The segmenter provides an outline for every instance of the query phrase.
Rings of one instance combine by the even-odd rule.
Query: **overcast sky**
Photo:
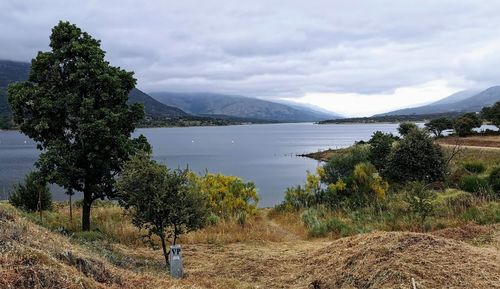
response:
[[[437,1],[401,1],[313,1],[231,0],[221,1],[127,1],[123,0],[109,1],[36,1],[0,0],[0,59],[30,61],[39,50],[47,50],[50,30],[60,20],[68,20],[102,41],[102,46],[107,52],[107,58],[112,64],[135,71],[139,88],[145,91],[206,91],[250,96],[275,100],[285,99],[312,104],[350,116],[361,116],[430,102],[460,90],[483,88],[500,83],[500,1]]]

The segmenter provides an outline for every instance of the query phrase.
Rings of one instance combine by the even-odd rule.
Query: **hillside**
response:
[[[414,278],[417,288],[495,288],[500,282],[500,254],[498,250],[498,227],[481,226],[442,230],[431,234],[392,232],[376,232],[333,240],[315,239],[304,240],[298,239],[284,227],[262,220],[258,227],[266,235],[280,236],[291,235],[274,241],[263,240],[258,242],[249,241],[224,243],[196,242],[183,243],[185,279],[175,281],[169,277],[163,266],[161,253],[141,245],[124,245],[98,238],[98,233],[66,235],[54,232],[34,224],[9,205],[0,203],[0,288],[214,288],[410,288]],[[489,241],[479,247],[467,243],[479,238]],[[226,235],[236,233],[230,230]]]
[[[30,67],[28,63],[5,60],[0,60],[0,117],[10,117],[11,112],[7,100],[6,88],[10,82],[22,81],[27,79]],[[174,118],[190,116],[180,109],[163,104],[157,101],[148,95],[136,88],[129,93],[129,102],[134,103],[139,102],[144,104],[146,116],[152,118],[158,119],[159,118]]]
[[[154,98],[167,105],[178,107],[189,113],[200,115],[222,115],[263,120],[289,122],[316,121],[338,117],[338,115],[315,111],[309,108],[294,107],[287,105],[259,99],[240,96],[227,95],[210,93],[187,93],[165,92],[155,92],[149,94]]]
[[[129,103],[143,103],[146,115],[147,116],[153,118],[161,119],[168,118],[173,118],[186,117],[190,115],[177,107],[169,106],[159,102],[150,96],[135,87],[129,94]]]
[[[500,86],[494,86],[482,91],[464,91],[458,92],[440,100],[427,105],[418,107],[402,109],[376,115],[374,117],[381,116],[408,115],[437,114],[437,113],[458,112],[475,112],[479,111],[486,106],[490,106],[500,99]]]

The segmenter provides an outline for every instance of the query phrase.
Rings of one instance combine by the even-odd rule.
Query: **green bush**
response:
[[[414,182],[409,184],[409,189],[407,193],[407,200],[409,204],[409,208],[412,213],[418,218],[423,229],[427,217],[431,216],[434,210],[433,201],[436,195],[431,191],[430,191],[424,183],[420,182]]]
[[[328,232],[332,232],[337,234],[343,237],[353,235],[355,232],[356,234],[355,230],[348,225],[337,218],[333,216],[326,221],[326,228]]]
[[[473,198],[471,194],[460,190],[452,189],[448,189],[444,192],[438,193],[436,197],[432,203],[437,213],[441,215],[446,215],[450,213],[457,214],[461,213],[472,206]]]
[[[220,217],[217,215],[213,213],[210,213],[207,218],[207,223],[210,225],[217,225],[220,221]]]
[[[486,169],[486,167],[484,163],[477,161],[469,161],[471,162],[467,162],[463,163],[463,165],[464,169],[471,173],[475,174],[479,174],[483,173]]]
[[[307,190],[303,187],[299,185],[295,187],[290,187],[286,189],[284,200],[281,206],[286,210],[297,210],[303,208],[307,208],[311,206],[314,202],[314,196],[311,191]]]
[[[476,175],[465,175],[461,180],[460,184],[460,188],[465,191],[476,194],[487,194],[489,191],[489,184],[487,179]]]
[[[363,162],[367,162],[369,158],[370,152],[369,146],[363,145],[355,145],[344,153],[334,156],[329,162],[324,165],[324,174],[322,177],[322,181],[328,184],[334,184],[339,180],[348,178],[353,172],[356,165]]]
[[[342,236],[342,237],[351,235],[357,232],[347,224],[334,216],[328,217],[324,208],[315,209],[311,208],[303,212],[302,217],[303,222],[309,230],[309,235],[313,237],[323,237],[329,234],[329,233],[333,233]]]
[[[386,167],[387,159],[391,151],[392,145],[395,140],[395,138],[392,134],[388,134],[378,131],[373,134],[371,138],[368,142],[370,144],[369,155],[369,160],[379,171],[383,171]]]
[[[401,136],[405,136],[414,130],[418,130],[419,129],[417,125],[415,123],[409,122],[403,122],[402,124],[401,122],[398,128],[398,131]]]
[[[483,122],[479,118],[476,113],[466,113],[460,117],[455,120],[454,125],[454,129],[457,134],[461,137],[469,135],[473,133],[473,129],[481,126]]]
[[[324,236],[328,233],[327,230],[326,225],[319,219],[323,216],[324,212],[321,210],[311,208],[304,211],[301,218],[303,223],[308,228],[310,236],[317,237]]]
[[[36,172],[32,172],[27,174],[25,178],[24,183],[20,183],[14,186],[14,191],[9,197],[9,202],[14,206],[26,211],[31,212],[38,211],[39,209],[43,210],[47,210],[51,209],[52,203],[52,196],[48,186],[44,180],[42,180]]]
[[[482,206],[476,207],[472,207],[468,209],[462,214],[461,218],[466,221],[472,221],[478,224],[484,225],[487,224],[492,224],[500,222],[500,203],[496,202],[490,202]]]
[[[500,166],[496,167],[491,171],[491,172],[488,179],[492,189],[496,196],[496,197],[500,197]]]
[[[402,183],[410,181],[422,181],[427,183],[444,180],[445,174],[447,170],[446,162],[442,151],[439,145],[435,144],[433,139],[424,131],[417,129],[413,129],[395,146],[388,158],[386,175],[393,181]]]

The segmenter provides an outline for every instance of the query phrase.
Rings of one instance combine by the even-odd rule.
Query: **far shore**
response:
[[[500,150],[500,135],[471,135],[473,136],[463,137],[449,136],[435,139],[437,143],[444,147],[453,147],[458,146],[464,148],[490,150]],[[330,149],[322,151],[315,152],[297,155],[297,156],[306,157],[320,161],[326,162],[330,159],[335,155],[344,152],[347,148],[341,148],[339,149]]]

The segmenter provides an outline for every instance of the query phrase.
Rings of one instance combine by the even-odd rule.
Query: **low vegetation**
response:
[[[400,129],[402,134],[401,138],[379,132],[374,133],[371,139],[365,143],[359,143],[349,148],[330,152],[326,156],[330,159],[314,174],[308,173],[305,185],[287,189],[285,193],[284,201],[274,209],[276,213],[294,212],[302,216],[301,222],[308,229],[310,237],[323,237],[327,236],[340,237],[377,230],[390,231],[431,231],[451,227],[463,226],[471,222],[479,224],[492,224],[500,222],[500,203],[498,187],[498,164],[500,160],[500,151],[485,149],[481,150],[454,146],[441,147],[423,130],[404,123]]]

